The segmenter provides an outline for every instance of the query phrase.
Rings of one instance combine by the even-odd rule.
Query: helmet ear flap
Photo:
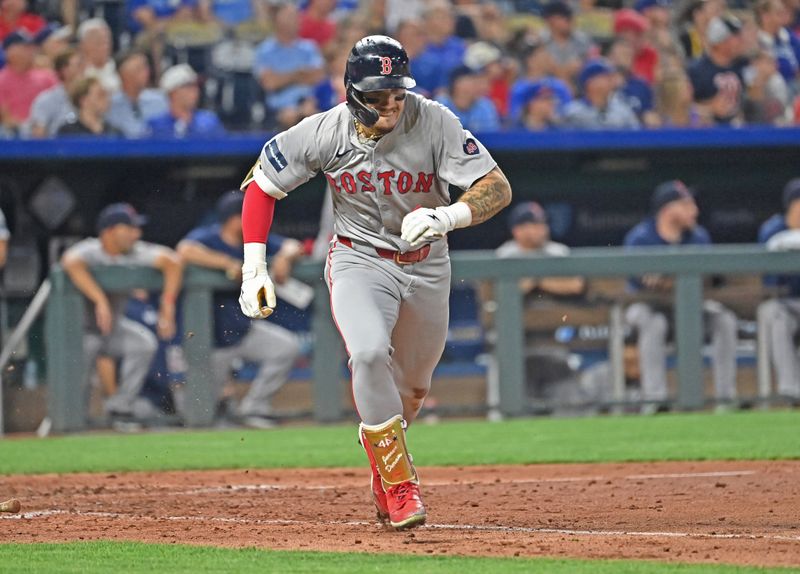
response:
[[[361,93],[353,87],[352,83],[347,81],[346,97],[347,107],[351,114],[362,124],[366,127],[372,127],[378,120],[380,116],[378,112],[364,103],[361,99]]]

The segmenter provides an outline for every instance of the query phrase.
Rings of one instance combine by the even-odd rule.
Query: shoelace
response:
[[[400,484],[396,486],[393,493],[395,498],[401,505],[405,503],[406,499],[411,493],[411,484],[407,482]]]

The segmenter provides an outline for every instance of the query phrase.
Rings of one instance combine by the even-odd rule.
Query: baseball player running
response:
[[[442,106],[406,90],[414,87],[406,52],[396,40],[385,36],[369,36],[357,42],[348,56],[345,77],[347,101],[326,112],[308,118],[266,143],[259,159],[242,185],[246,192],[243,207],[244,262],[240,304],[245,315],[255,318],[269,317],[277,301],[265,260],[265,242],[272,222],[275,203],[320,171],[325,174],[333,193],[335,232],[326,260],[325,276],[331,295],[332,314],[348,351],[354,401],[360,418],[359,438],[372,468],[371,488],[379,519],[400,530],[424,524],[427,514],[419,493],[419,479],[406,445],[405,430],[417,415],[430,388],[432,373],[444,349],[448,325],[450,269],[446,234],[451,230],[483,223],[511,202],[510,184],[485,148]],[[451,205],[448,183],[467,191]]]

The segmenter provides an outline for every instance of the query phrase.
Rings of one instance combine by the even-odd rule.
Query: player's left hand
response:
[[[401,238],[409,243],[411,247],[416,247],[424,243],[427,239],[443,237],[449,230],[453,229],[454,224],[447,213],[439,209],[419,208],[406,215],[403,220],[401,226]]]

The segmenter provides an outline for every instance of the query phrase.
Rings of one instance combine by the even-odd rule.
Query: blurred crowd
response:
[[[570,129],[614,129],[795,124],[800,118],[798,71],[800,67],[800,0],[595,0],[300,0],[63,0],[0,0],[0,137],[42,138],[63,135],[113,135],[131,138],[213,136],[229,131],[282,129],[344,101],[343,71],[348,51],[356,41],[367,34],[386,33],[398,39],[407,49],[418,91],[447,105],[471,131]]]

